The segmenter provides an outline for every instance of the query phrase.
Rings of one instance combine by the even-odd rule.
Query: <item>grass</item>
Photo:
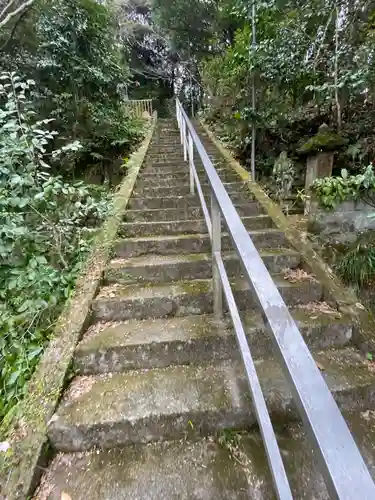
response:
[[[359,287],[367,285],[373,281],[375,277],[375,247],[369,246],[365,244],[358,244],[356,247],[350,250],[341,257],[335,267],[338,275],[342,278],[345,283]]]

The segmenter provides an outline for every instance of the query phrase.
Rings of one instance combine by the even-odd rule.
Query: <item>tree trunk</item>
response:
[[[336,11],[335,34],[335,54],[334,73],[334,77],[335,99],[337,115],[337,126],[338,132],[341,128],[342,123],[341,110],[341,106],[339,94],[338,81],[338,61],[339,39],[339,8],[336,4]]]

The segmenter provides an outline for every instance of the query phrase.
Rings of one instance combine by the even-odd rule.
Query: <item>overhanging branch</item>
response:
[[[15,17],[20,14],[21,14],[33,4],[35,0],[28,0],[23,3],[17,8],[13,11],[7,14],[6,13],[11,6],[15,3],[15,0],[11,0],[3,10],[0,15],[0,19],[2,17],[1,16],[6,14],[7,15],[1,20],[0,21],[0,28],[2,28],[7,24]]]

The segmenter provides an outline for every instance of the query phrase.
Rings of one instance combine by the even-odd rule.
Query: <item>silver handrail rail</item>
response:
[[[221,221],[223,220],[248,282],[254,291],[271,331],[275,354],[291,389],[293,397],[314,450],[330,496],[342,500],[375,499],[375,485],[344,419],[309,350],[299,330],[240,218],[228,194],[179,100],[176,98],[176,114],[185,160],[189,162],[191,195],[197,189],[211,241],[213,261],[213,285],[214,313],[217,318],[222,317],[222,297],[224,293],[245,368],[254,407],[264,444],[277,496],[281,500],[291,499],[292,495],[272,425],[230,283],[221,257]],[[211,218],[201,187],[194,161],[194,145],[202,162],[211,190]]]

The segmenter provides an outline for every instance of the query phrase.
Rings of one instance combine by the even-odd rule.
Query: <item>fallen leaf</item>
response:
[[[68,494],[64,492],[62,492],[61,496],[61,500],[72,500],[69,494]]]

